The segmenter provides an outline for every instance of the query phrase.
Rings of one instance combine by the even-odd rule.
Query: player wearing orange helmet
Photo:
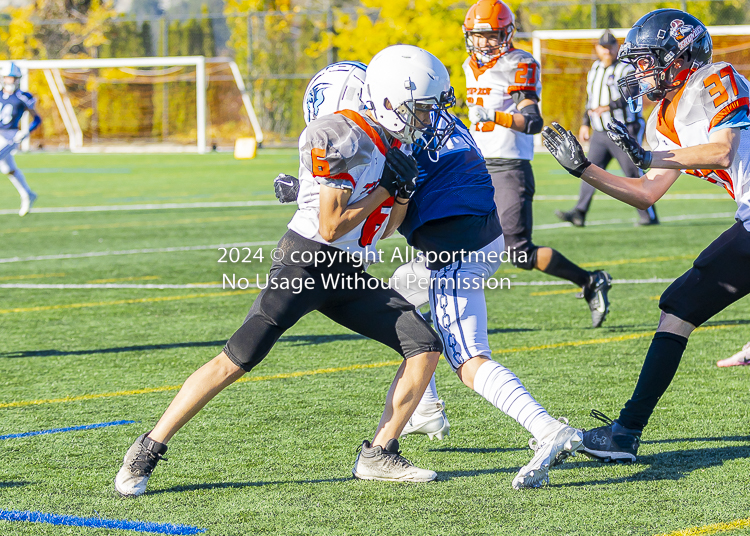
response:
[[[480,0],[468,10],[463,27],[469,57],[463,65],[467,83],[467,95],[472,134],[486,160],[495,190],[495,199],[511,261],[516,267],[527,270],[537,269],[547,274],[568,280],[583,288],[583,295],[590,307],[593,327],[600,327],[609,311],[608,291],[611,287],[611,276],[603,271],[589,272],[574,264],[553,248],[536,246],[532,241],[532,204],[535,186],[533,173],[530,162],[533,158],[533,135],[541,132],[543,122],[538,105],[541,88],[539,63],[527,52],[513,47],[512,39],[515,32],[515,17],[509,7],[500,0]]]

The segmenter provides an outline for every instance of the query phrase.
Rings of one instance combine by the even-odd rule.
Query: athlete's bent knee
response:
[[[517,268],[529,271],[535,268],[538,247],[528,241],[524,241],[514,244],[506,238],[506,248],[509,254],[511,264]]]
[[[683,337],[687,339],[695,328],[696,326],[679,318],[676,316],[662,311],[658,327],[656,332],[668,332]]]

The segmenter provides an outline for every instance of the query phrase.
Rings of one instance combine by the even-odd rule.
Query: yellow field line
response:
[[[638,264],[656,262],[663,262],[677,260],[695,259],[698,254],[690,254],[686,255],[665,256],[630,259],[626,259],[606,261],[601,261],[584,263],[580,263],[579,266],[583,267],[610,266],[630,264]]]
[[[701,536],[730,531],[750,527],[750,518],[743,519],[740,519],[730,522],[712,524],[700,527],[696,527],[680,530],[674,532],[656,535],[657,536]]]
[[[226,222],[226,221],[245,220],[276,218],[288,217],[288,214],[273,214],[259,215],[254,215],[213,217],[175,220],[139,221],[104,224],[88,224],[64,226],[38,227],[30,227],[0,230],[0,234],[14,234],[19,233],[42,232],[73,231],[97,229],[110,229],[140,227],[168,226],[173,225],[187,225],[197,223]]]
[[[121,278],[101,279],[93,280],[86,282],[89,284],[101,284],[128,281],[156,280],[161,278],[159,276],[144,276],[140,277],[127,277]]]
[[[580,292],[581,289],[577,288],[569,289],[549,291],[538,292],[534,292],[530,293],[530,296],[543,296],[563,294],[573,293]]]
[[[206,293],[177,296],[168,296],[122,300],[82,303],[40,306],[32,307],[8,309],[0,309],[0,314],[5,314],[44,311],[66,309],[84,308],[128,304],[170,301],[190,299],[223,297],[243,294],[258,293],[260,289],[250,289],[225,292]]]
[[[53,273],[49,274],[33,274],[13,276],[4,276],[0,277],[0,281],[15,280],[32,279],[54,277],[63,277],[67,274],[63,273]]]
[[[500,354],[544,350],[561,348],[566,347],[575,347],[588,345],[603,344],[643,338],[653,336],[655,331],[645,332],[630,334],[607,338],[573,341],[534,346],[523,347],[493,350],[492,354]],[[736,326],[727,324],[727,325],[708,326],[696,328],[695,332],[719,329],[725,329]]]
[[[160,392],[178,390],[182,385],[175,385],[107,393],[92,394],[69,397],[0,403],[0,409],[59,403],[71,402]],[[400,365],[403,360],[395,360],[368,364],[359,364],[342,367],[319,369],[307,371],[301,371],[264,376],[244,377],[234,383],[285,379],[356,370],[368,369]],[[546,345],[522,347],[497,350],[493,352],[498,354],[553,349],[557,348],[593,344],[603,344],[652,336],[653,332],[640,333],[609,338],[566,342]],[[698,328],[694,331],[702,331],[731,328],[738,326],[728,324]]]
[[[102,398],[118,397],[169,391],[181,389],[181,385],[159,387],[115,392],[84,395],[51,399],[12,402],[0,404],[0,408],[10,408],[37,405],[92,400]],[[329,368],[306,371],[301,371],[263,376],[257,376],[241,378],[234,383],[266,381],[270,380],[285,379],[356,370],[377,368],[391,366],[399,366],[403,360],[395,360],[370,364],[360,364],[343,367]]]

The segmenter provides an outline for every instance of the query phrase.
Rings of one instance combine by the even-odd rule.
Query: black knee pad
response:
[[[517,268],[528,271],[533,270],[536,265],[536,259],[538,248],[539,247],[524,239],[515,243],[512,239],[510,241],[506,236],[506,249],[508,250],[511,264]]]

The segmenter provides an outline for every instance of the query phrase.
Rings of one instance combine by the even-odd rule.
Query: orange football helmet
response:
[[[515,32],[515,18],[513,12],[506,4],[499,0],[480,0],[469,8],[463,26],[467,52],[475,57],[480,63],[487,63],[501,56],[510,50],[512,43],[512,38]],[[496,42],[486,41],[486,45],[482,47],[475,46],[471,34],[483,34],[496,31],[497,35]]]

